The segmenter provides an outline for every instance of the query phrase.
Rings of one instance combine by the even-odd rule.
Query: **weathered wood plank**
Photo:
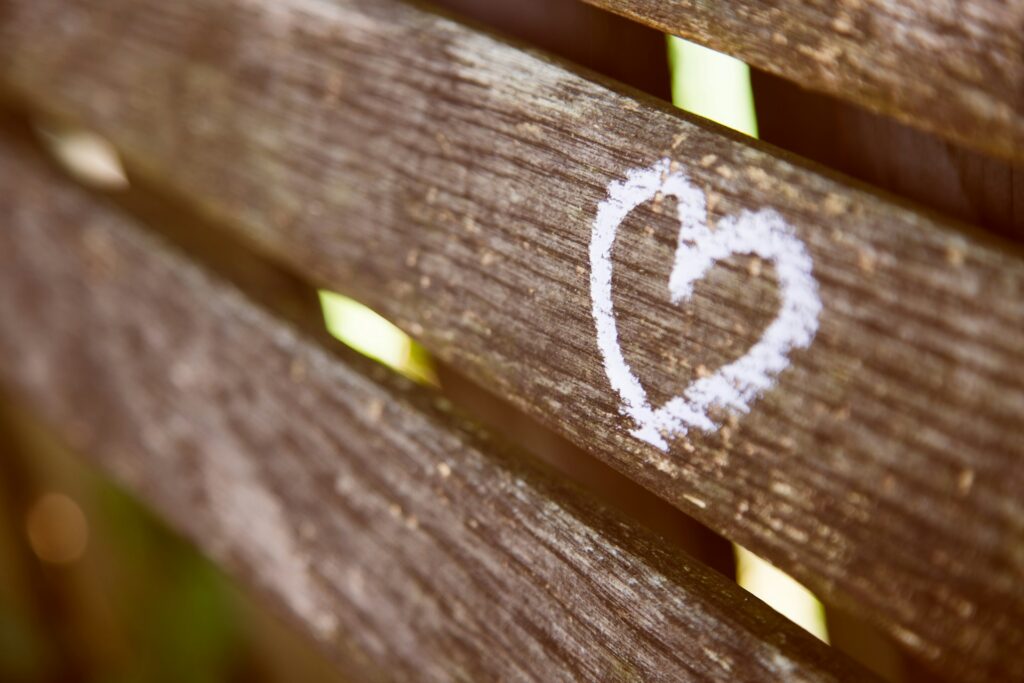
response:
[[[358,680],[778,680],[859,681],[865,674],[730,582],[558,482],[519,454],[513,454],[426,393],[362,359],[328,353],[241,295],[7,143],[0,143],[0,216],[0,386],[33,407],[79,449],[94,456],[222,563],[266,591]]]
[[[678,113],[610,90],[551,63],[411,6],[363,0],[228,3],[28,0],[10,3],[0,36],[2,82],[41,109],[87,122],[117,141],[134,167],[169,186],[314,281],[358,297],[411,331],[445,360],[711,526],[782,566],[836,603],[875,620],[934,666],[967,680],[1020,677],[1024,670],[1024,595],[1019,579],[1024,563],[1024,470],[1019,425],[1024,409],[1024,272],[1018,251],[850,187]],[[589,248],[596,211],[612,182],[667,155],[707,196],[707,213],[714,221],[767,207],[779,213],[806,247],[822,307],[813,344],[793,351],[774,388],[711,434],[695,428],[664,452],[635,437],[603,365],[592,314]],[[731,256],[699,283],[691,304],[673,306],[666,288],[680,232],[670,199],[636,210],[615,240],[612,296],[625,356],[656,406],[755,345],[779,307],[775,268],[745,256]]]
[[[951,140],[1000,157],[1024,160],[1024,3],[1020,0],[965,0],[960,2],[859,0],[813,0],[809,2],[759,2],[752,0],[583,0],[635,20],[735,56],[759,68],[794,81],[803,86],[850,100]]]

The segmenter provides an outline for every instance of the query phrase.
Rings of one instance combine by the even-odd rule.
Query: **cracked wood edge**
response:
[[[544,59],[407,4],[361,1],[225,2],[9,1],[0,29],[0,82],[41,110],[83,122],[113,139],[133,166],[318,284],[354,295],[412,333],[447,362],[726,536],[766,557],[832,601],[877,622],[933,667],[970,680],[1024,675],[1024,597],[1019,579],[1024,563],[1024,462],[1018,426],[1024,410],[1024,268],[1017,250],[826,176],[666,108],[613,91]],[[811,255],[823,305],[817,336],[748,414],[710,437],[693,431],[664,454],[633,437],[602,367],[591,316],[587,249],[596,207],[625,171],[667,156],[705,192],[712,220],[745,210],[774,209],[791,225]],[[755,341],[776,306],[772,268],[738,257],[713,270],[688,307],[671,306],[666,285],[679,225],[655,202],[620,229],[615,248],[615,303],[628,360],[654,397],[672,396],[693,377],[732,359]]]

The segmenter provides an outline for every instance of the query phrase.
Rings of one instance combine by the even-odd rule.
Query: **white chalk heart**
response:
[[[667,437],[686,434],[690,427],[713,433],[721,426],[710,418],[710,408],[716,407],[735,413],[747,413],[753,400],[773,385],[776,377],[788,366],[791,349],[808,347],[816,334],[821,304],[809,254],[800,238],[777,212],[770,210],[748,211],[720,220],[714,230],[708,226],[705,194],[680,172],[672,172],[669,159],[662,159],[650,168],[629,170],[625,181],[615,181],[608,187],[608,196],[599,206],[592,230],[590,249],[592,311],[597,330],[597,340],[611,385],[622,397],[622,411],[637,423],[631,434],[663,450],[668,450]],[[621,350],[612,301],[612,250],[617,228],[634,209],[659,194],[676,198],[680,229],[674,264],[668,284],[671,300],[677,304],[692,296],[693,286],[717,262],[735,254],[753,254],[774,264],[779,285],[780,307],[778,315],[744,356],[720,368],[715,374],[693,381],[684,392],[657,409],[652,407],[642,386],[628,365]]]

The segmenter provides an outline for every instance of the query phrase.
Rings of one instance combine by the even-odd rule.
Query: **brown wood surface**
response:
[[[647,100],[616,92],[550,62],[411,6],[377,1],[254,3],[23,0],[9,3],[0,33],[0,78],[12,92],[53,114],[80,119],[116,141],[133,167],[166,185],[318,284],[354,295],[397,322],[451,364],[704,522],[783,567],[837,604],[873,619],[934,667],[965,681],[1024,676],[1024,554],[1024,455],[1019,426],[1024,409],[1024,271],[1018,250],[887,200]],[[665,454],[632,437],[601,364],[590,310],[588,245],[595,212],[609,183],[668,154],[708,193],[713,220],[746,209],[774,208],[792,224],[811,254],[824,308],[816,339],[745,416],[711,437],[694,431]],[[616,240],[614,293],[627,357],[656,403],[681,391],[697,375],[735,358],[757,340],[777,306],[773,269],[741,256],[729,259],[698,286],[692,305],[673,307],[665,288],[678,230],[671,212],[655,206],[636,210]]]
[[[2,143],[0,179],[8,190],[0,198],[0,359],[0,386],[33,408],[78,449],[95,457],[220,562],[270,594],[291,618],[314,636],[356,680],[809,680],[862,680],[862,671],[720,576],[566,487],[420,389],[361,359],[326,351],[240,294],[15,148]]]
[[[753,0],[584,0],[590,3],[737,57],[753,65],[807,87],[853,101],[949,139],[1004,158],[1024,159],[1024,0],[904,0],[825,0],[764,2]]]

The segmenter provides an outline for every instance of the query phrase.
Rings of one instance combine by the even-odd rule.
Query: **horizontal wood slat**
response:
[[[841,182],[667,108],[614,91],[545,60],[412,6],[368,0],[248,2],[90,0],[10,2],[0,32],[0,82],[42,110],[88,123],[116,141],[132,164],[319,284],[352,294],[399,323],[451,364],[704,522],[785,568],[831,600],[876,620],[927,661],[965,681],[1024,676],[1024,555],[1024,452],[1019,427],[1024,408],[1024,270],[1019,252]],[[637,438],[605,371],[592,317],[590,241],[598,206],[629,169],[648,167],[666,156],[707,196],[706,214],[719,225],[744,211],[776,210],[807,249],[822,306],[813,343],[792,353],[775,386],[709,434],[697,429],[672,440],[667,454]],[[673,306],[667,288],[680,230],[670,199],[641,206],[619,230],[613,251],[612,295],[623,353],[655,406],[746,353],[780,310],[774,266],[736,255],[711,270],[687,304]]]
[[[507,451],[427,394],[364,360],[332,356],[213,277],[6,143],[0,143],[0,180],[7,189],[0,198],[0,386],[32,406],[78,448],[94,456],[213,556],[267,591],[358,680],[779,680],[788,676],[813,681],[861,680],[865,673],[723,578],[583,498]]]
[[[761,2],[745,0],[583,0],[672,34],[678,35],[739,58],[759,68],[790,79],[807,88],[848,99],[954,141],[1000,157],[1024,160],[1024,3],[1019,0],[966,0],[961,2],[854,0],[813,0],[809,2]]]

